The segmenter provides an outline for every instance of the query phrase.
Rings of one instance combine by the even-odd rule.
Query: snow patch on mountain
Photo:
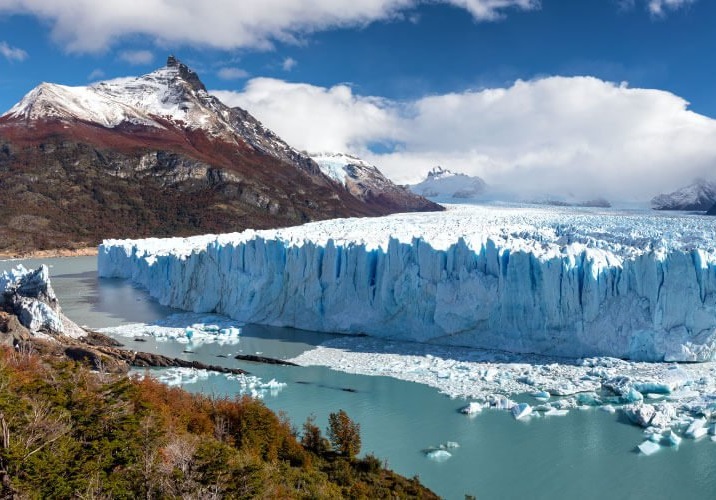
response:
[[[656,210],[676,210],[699,211],[709,211],[716,203],[716,181],[711,181],[703,179],[698,179],[693,183],[671,193],[658,195],[651,200],[652,207]]]
[[[359,182],[368,178],[372,175],[378,175],[384,177],[376,167],[361,159],[355,156],[343,153],[307,153],[319,166],[324,174],[339,183],[346,186],[351,180]]]
[[[601,355],[644,360],[704,361],[716,358],[716,231],[711,218],[627,212],[527,207],[452,206],[445,213],[401,214],[380,218],[331,220],[285,229],[183,238],[105,241],[99,251],[99,276],[130,278],[164,304],[191,311],[223,313],[241,321],[319,331],[365,334],[406,340],[575,357]]]

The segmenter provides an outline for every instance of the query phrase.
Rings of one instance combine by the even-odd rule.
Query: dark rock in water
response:
[[[133,339],[136,342],[146,342],[146,339],[140,338],[138,337]]]
[[[272,358],[254,355],[242,355],[240,354],[235,356],[235,359],[240,360],[260,363],[276,365],[293,366],[300,366],[296,364],[288,361]]]

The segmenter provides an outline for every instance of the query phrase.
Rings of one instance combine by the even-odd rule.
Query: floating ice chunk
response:
[[[664,441],[667,445],[672,446],[677,446],[681,443],[682,439],[681,437],[676,434],[677,433],[672,430],[668,430],[664,435]]]
[[[623,401],[627,403],[633,403],[643,401],[643,396],[640,392],[633,388],[630,388],[622,397]]]
[[[660,432],[654,432],[649,435],[648,439],[653,442],[657,443],[661,443],[663,436]]]
[[[666,396],[665,394],[657,393],[646,393],[644,398],[651,400],[660,400],[665,398]]]
[[[481,412],[483,407],[481,403],[475,402],[471,402],[466,406],[460,409],[460,412],[467,415],[474,415]]]
[[[651,425],[655,427],[664,428],[669,427],[677,416],[677,412],[673,405],[666,403],[662,403],[654,406],[655,412],[650,422]]]
[[[706,420],[702,418],[697,419],[693,420],[687,429],[684,434],[688,437],[695,439],[700,438],[707,434],[708,430],[706,426]]]
[[[538,391],[532,394],[532,395],[536,400],[541,402],[545,402],[549,400],[551,396],[549,392],[545,391]]]
[[[602,402],[595,392],[590,392],[588,393],[582,393],[577,395],[576,398],[577,403],[580,405],[599,406]]]
[[[544,413],[544,416],[565,416],[570,412],[568,411],[570,410],[553,408],[548,411]]]
[[[672,393],[672,385],[668,383],[664,382],[655,382],[652,381],[648,382],[642,382],[634,384],[634,389],[641,393],[650,393],[666,395]]]
[[[459,448],[460,446],[457,442],[449,441],[445,443],[445,447],[448,449],[452,449]]]
[[[623,410],[630,421],[637,425],[644,427],[648,427],[656,412],[654,405],[637,403],[629,406],[625,406]]]
[[[610,404],[606,404],[608,405],[601,406],[600,409],[601,410],[608,413],[615,413],[616,411],[616,409]]]
[[[511,411],[514,418],[518,420],[526,417],[532,413],[532,408],[529,404],[525,403],[519,403],[512,407]]]
[[[426,457],[437,462],[442,462],[447,460],[452,457],[451,453],[445,450],[441,449],[431,450],[426,453]]]
[[[503,395],[490,395],[487,399],[490,408],[501,410],[510,410],[516,403]]]
[[[660,450],[661,446],[659,444],[649,440],[646,440],[638,446],[639,451],[643,454],[647,456],[651,455],[655,453]]]

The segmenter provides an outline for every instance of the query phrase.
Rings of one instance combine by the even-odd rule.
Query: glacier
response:
[[[712,218],[631,211],[500,205],[450,205],[445,213],[398,214],[381,218],[336,219],[283,229],[181,238],[103,241],[98,254],[99,276],[130,279],[147,290],[163,304],[198,313],[216,312],[243,322],[440,344],[569,357],[607,356],[644,361],[706,361],[716,359],[716,227]]]

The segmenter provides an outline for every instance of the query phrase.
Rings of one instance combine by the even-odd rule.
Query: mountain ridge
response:
[[[40,84],[0,118],[0,182],[9,201],[0,210],[0,252],[22,251],[97,245],[103,238],[181,235],[278,227],[333,217],[382,215],[397,211],[440,210],[439,205],[412,196],[399,200],[355,197],[345,186],[326,176],[312,159],[295,149],[241,108],[230,108],[208,93],[197,74],[171,56],[164,67],[139,77],[115,79],[83,87],[70,87],[47,83]]]

